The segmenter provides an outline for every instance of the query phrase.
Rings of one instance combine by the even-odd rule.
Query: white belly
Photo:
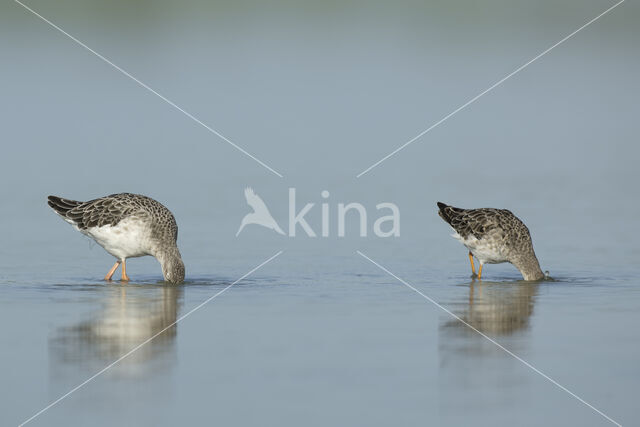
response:
[[[84,233],[91,237],[110,254],[119,259],[151,255],[151,247],[150,230],[148,226],[140,220],[134,219],[126,219],[121,221],[115,226],[108,225],[100,227],[93,227],[86,230]]]
[[[468,248],[471,253],[483,264],[487,263],[492,264],[507,262],[506,258],[503,254],[501,248],[498,244],[493,243],[488,239],[484,239],[478,240],[475,236],[469,235],[466,239],[461,237],[458,233],[451,235],[461,242],[464,246]]]

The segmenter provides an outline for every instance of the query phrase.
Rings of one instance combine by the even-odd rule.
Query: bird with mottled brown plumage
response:
[[[154,257],[161,263],[164,279],[172,284],[184,282],[185,270],[177,244],[178,227],[174,216],[165,206],[153,199],[143,195],[127,193],[118,193],[85,202],[66,199],[55,196],[48,196],[48,205],[61,217],[79,231],[93,239],[118,260],[104,278],[109,281],[118,267],[122,265],[122,281],[129,281],[126,272],[126,258],[150,255]]]
[[[481,278],[483,265],[508,262],[514,265],[521,273],[525,280],[541,280],[545,278],[535,254],[529,230],[524,223],[511,212],[505,209],[484,208],[478,209],[464,209],[451,206],[438,202],[439,216],[449,224],[456,233],[452,236],[459,240],[469,251],[469,255],[473,276],[476,276],[473,258],[477,258],[480,263],[479,271],[476,277]]]

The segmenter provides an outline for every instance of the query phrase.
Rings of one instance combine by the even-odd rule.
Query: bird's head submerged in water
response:
[[[185,267],[179,251],[177,247],[175,247],[159,253],[156,257],[160,263],[165,281],[174,284],[178,284],[183,282],[185,277]]]

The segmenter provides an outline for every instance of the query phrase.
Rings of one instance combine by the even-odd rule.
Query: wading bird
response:
[[[146,196],[127,193],[120,193],[84,202],[66,199],[55,196],[48,196],[48,204],[56,213],[77,230],[93,239],[118,260],[104,278],[109,281],[118,267],[122,264],[121,281],[129,281],[126,271],[126,259],[148,255],[155,257],[161,265],[165,281],[176,284],[184,281],[185,269],[177,244],[178,227],[173,214],[162,204]]]
[[[460,241],[469,251],[469,255],[473,276],[476,276],[473,257],[477,258],[480,264],[477,276],[480,280],[484,263],[493,264],[508,262],[514,265],[521,273],[525,280],[541,280],[545,278],[535,254],[529,230],[521,220],[508,210],[504,209],[483,208],[479,209],[463,209],[454,207],[438,202],[439,216],[449,224],[456,232],[452,236]]]

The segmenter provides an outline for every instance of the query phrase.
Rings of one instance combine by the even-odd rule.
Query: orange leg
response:
[[[116,263],[114,265],[107,274],[104,279],[105,280],[110,282],[113,275],[117,269],[121,262],[122,261],[116,261]]]
[[[122,263],[122,272],[121,281],[123,281],[127,282],[131,279],[127,276],[126,271],[126,260],[123,260]]]
[[[481,279],[483,264],[481,264],[479,268],[478,277],[479,280],[481,280]]]
[[[469,254],[468,254],[472,270],[472,276],[474,276],[476,275],[475,268],[474,264],[473,255],[470,251]]]

